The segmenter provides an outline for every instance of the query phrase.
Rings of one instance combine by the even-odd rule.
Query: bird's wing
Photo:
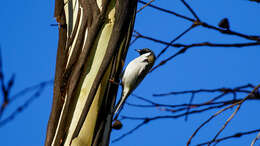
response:
[[[140,83],[142,81],[149,71],[151,68],[153,66],[147,63],[144,65],[140,66],[138,76],[136,82],[137,87]]]

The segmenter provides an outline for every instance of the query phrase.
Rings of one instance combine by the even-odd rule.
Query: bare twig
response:
[[[217,138],[226,127],[228,123],[229,124],[231,120],[232,120],[239,110],[241,106],[241,104],[239,104],[236,109],[228,119],[219,131],[212,140],[211,142],[215,142]]]
[[[145,120],[139,124],[135,127],[122,135],[119,137],[113,140],[112,139],[112,143],[116,142],[120,140],[128,135],[133,133],[133,132],[137,130],[144,125],[150,121],[148,119],[147,121]]]
[[[235,134],[221,138],[214,140],[219,143],[219,142],[227,140],[233,138],[239,138],[239,137],[247,135],[252,134],[259,132],[260,132],[260,129],[258,129],[254,130],[245,132],[239,132]],[[203,142],[205,143],[201,143],[196,146],[201,146],[206,145],[210,142]]]
[[[187,4],[189,3],[187,3],[183,0],[180,1],[188,8],[188,9],[197,20],[197,21],[201,21],[200,20],[196,13],[195,14],[195,10],[194,12],[193,9]]]
[[[181,54],[184,54],[188,48],[186,48],[186,47],[182,49],[168,58],[164,60],[163,60],[157,65],[152,68],[150,72],[154,71],[156,69],[161,66],[165,64],[169,61],[176,57],[177,56]]]
[[[3,71],[3,62],[2,58],[1,47],[0,48],[0,75],[1,89],[3,90],[1,90],[3,94],[3,102],[0,108],[0,120],[2,116],[4,111],[5,110],[7,105],[9,104],[9,99],[10,101],[9,96],[10,92],[14,84],[15,78],[15,74],[12,75],[7,84],[6,86],[5,83],[5,77]]]
[[[223,105],[227,105],[232,104],[236,102],[238,102],[243,99],[231,99],[233,100],[228,100],[216,102],[207,102],[192,104],[180,104],[176,105],[166,104],[154,103],[156,104],[145,105],[135,104],[127,102],[125,103],[127,104],[134,107],[148,108],[161,107],[175,108],[179,108],[181,110],[185,110],[189,107],[191,108],[195,108],[207,106]],[[254,98],[250,99],[252,98],[248,99],[248,100],[252,99],[250,100],[256,100],[258,99]],[[177,110],[171,110],[174,111],[179,111]],[[259,100],[260,100],[259,98],[258,101]]]
[[[172,44],[179,39],[188,32],[193,29],[196,25],[192,25],[189,27],[175,38],[169,43]],[[162,50],[157,56],[158,59],[170,46],[171,45],[168,45],[163,49]]]
[[[53,84],[53,80],[47,80],[49,81],[44,81],[39,83],[25,88],[21,90],[12,96],[10,98],[10,102],[13,102],[19,98],[30,92],[34,91],[34,90],[44,86],[51,85]]]
[[[232,108],[233,107],[239,103],[234,103],[236,104],[233,104],[225,108],[220,110],[209,118],[209,119],[202,123],[195,131],[189,139],[187,143],[187,146],[190,145],[192,138],[197,134],[200,129],[208,123],[214,118],[221,113],[227,110],[228,109]]]
[[[178,56],[185,53],[186,51],[192,47],[199,46],[206,46],[211,44],[207,43],[204,45],[193,45],[184,47],[180,50],[171,56],[167,58],[164,60],[163,60],[157,65],[151,69],[151,72],[158,68],[159,67],[165,64],[169,61]],[[248,44],[237,44],[233,46],[231,46],[227,44],[226,45],[226,46],[233,47],[243,47],[248,46]],[[255,45],[259,45],[259,42],[253,44],[249,44],[249,47],[250,46]],[[217,45],[215,46],[219,46],[221,45]],[[210,45],[213,46],[213,45],[214,44]],[[222,45],[224,46],[223,43]]]
[[[258,132],[257,136],[254,138],[251,144],[251,146],[255,146],[253,145],[257,142],[256,141],[260,139],[260,132]]]
[[[150,122],[161,119],[174,119],[182,117],[187,115],[188,114],[194,114],[199,113],[203,111],[209,110],[211,108],[217,108],[215,107],[210,107],[210,108],[199,110],[190,111],[189,113],[183,113],[175,115],[156,116],[154,117],[136,117],[124,116],[120,116],[123,118],[120,120],[141,120],[142,122],[135,127],[130,130],[114,140],[112,141],[115,142],[116,142],[127,136],[131,134],[135,131],[137,130],[149,122]],[[221,105],[220,107],[221,107],[225,105]]]
[[[228,109],[229,109],[237,105],[241,104],[249,98],[250,98],[250,97],[253,93],[257,91],[260,86],[260,84],[254,88],[251,92],[252,93],[250,93],[242,100],[227,107],[218,111],[218,112],[213,115],[207,120],[200,125],[191,136],[188,141],[187,144],[187,146],[190,145],[191,141],[201,128],[211,121],[211,120],[217,116],[221,113],[227,110]]]
[[[187,113],[185,116],[185,121],[189,120],[188,119],[188,115],[190,114],[188,114],[191,108],[191,105],[195,96],[194,92],[193,94],[192,92],[190,99],[190,101],[189,101],[186,113]]]
[[[207,42],[203,42],[191,44],[182,44],[178,43],[175,44],[161,40],[159,39],[144,35],[139,32],[138,33],[135,29],[135,34],[133,34],[133,37],[135,37],[135,41],[140,38],[148,40],[165,45],[168,45],[172,47],[178,47],[176,48],[185,47],[191,48],[194,47],[206,47],[204,46],[211,47],[245,47],[256,46],[260,45],[260,42],[256,42],[240,43],[229,43],[231,44],[225,43],[217,43]]]
[[[146,123],[154,121],[160,119],[174,119],[182,117],[187,115],[196,114],[213,109],[221,108],[227,106],[235,106],[233,105],[241,102],[245,99],[239,99],[233,100],[235,99],[225,101],[209,103],[195,104],[186,104],[172,105],[160,104],[147,99],[140,96],[135,95],[133,96],[144,101],[152,105],[138,105],[127,103],[128,105],[140,107],[157,107],[155,108],[162,107],[177,108],[179,109],[175,109],[161,108],[162,111],[169,111],[173,113],[175,113],[175,115],[156,116],[154,117],[135,117],[125,116],[121,116],[121,120],[141,120],[142,122],[135,127],[114,140],[113,141],[115,142],[120,140],[128,135],[132,134],[135,130],[137,130],[146,124]],[[194,107],[203,107],[206,106],[210,106],[198,110],[194,110],[194,108]],[[190,110],[183,113],[177,114],[178,112],[187,110],[189,108],[190,108]],[[253,98],[248,98],[248,100],[253,100]],[[189,107],[193,107],[193,108],[191,108]]]
[[[148,7],[151,7],[160,11],[165,12],[169,14],[175,15],[175,16],[186,20],[193,21],[191,22],[196,21],[194,19],[187,17],[172,11],[162,8],[159,7],[151,4],[149,4]],[[137,1],[142,4],[147,4],[147,3],[141,0]]]
[[[195,24],[200,25],[206,28],[215,30],[221,33],[228,35],[233,35],[244,38],[249,40],[260,41],[260,36],[256,36],[243,34],[235,31],[223,29],[224,28],[219,28],[215,26],[209,24],[198,19],[196,20],[193,19],[182,15],[172,11],[165,9],[159,7],[151,4],[147,6],[158,10],[162,12],[165,12],[169,14],[175,15],[175,16],[192,22],[193,23],[197,23]],[[147,3],[140,0],[139,1],[139,3],[146,4],[147,4]]]
[[[142,7],[138,10],[137,9],[137,13],[139,13],[141,11],[151,3],[155,0],[151,0]]]
[[[221,33],[229,35],[234,35],[245,39],[257,41],[260,41],[260,36],[256,36],[243,34],[238,32],[224,29],[221,29],[212,25],[208,24],[205,22],[201,22],[201,26],[202,26],[209,29],[215,30]]]
[[[183,91],[173,92],[157,94],[153,94],[153,96],[165,96],[174,95],[185,94],[189,94],[194,93],[192,94],[203,93],[213,93],[217,92],[228,93],[238,92],[239,94],[239,92],[244,93],[249,93],[252,91],[248,90],[244,90],[247,88],[254,89],[252,88],[256,87],[251,84],[245,84],[247,85],[237,86],[239,87],[229,88],[225,87],[214,89],[205,89],[191,90]]]
[[[25,89],[20,92],[19,92],[13,97],[17,97],[23,95],[28,92],[33,90],[37,89],[35,93],[20,106],[16,108],[17,109],[4,119],[0,121],[0,127],[4,126],[4,125],[13,120],[15,120],[13,119],[31,104],[31,103],[41,95],[44,89],[50,82],[49,81],[47,82],[43,82],[35,86],[30,87]]]

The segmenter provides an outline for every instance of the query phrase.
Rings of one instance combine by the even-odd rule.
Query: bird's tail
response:
[[[122,92],[122,93],[121,97],[118,103],[115,108],[114,112],[115,118],[114,116],[114,120],[118,120],[117,119],[119,115],[119,114],[123,108],[123,105],[126,99],[127,94],[125,93],[127,92]]]

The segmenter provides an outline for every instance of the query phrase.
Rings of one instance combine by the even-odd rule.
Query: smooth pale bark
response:
[[[63,0],[56,0],[55,7],[55,16],[59,24],[59,41],[57,58],[53,102],[52,110],[48,126],[45,146],[70,145],[77,146],[104,145],[108,145],[111,128],[112,117],[113,115],[112,111],[118,87],[118,85],[112,84],[109,79],[119,80],[119,75],[122,69],[134,25],[135,15],[137,0]]]

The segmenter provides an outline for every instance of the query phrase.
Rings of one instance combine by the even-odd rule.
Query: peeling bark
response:
[[[70,145],[108,145],[109,141],[110,130],[113,115],[112,111],[117,93],[118,85],[111,84],[108,80],[111,78],[118,81],[120,72],[121,72],[131,36],[133,30],[137,0],[84,0],[75,0],[64,3],[59,0],[56,0],[55,7],[55,17],[60,24],[59,31],[60,31],[57,57],[54,92],[52,112],[49,120],[45,146]],[[64,11],[64,4],[68,5]]]

